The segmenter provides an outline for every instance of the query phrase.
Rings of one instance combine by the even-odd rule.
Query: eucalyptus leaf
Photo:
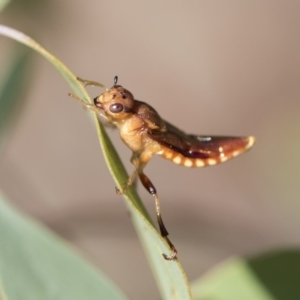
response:
[[[192,291],[195,300],[206,300],[210,299],[219,300],[291,300],[300,299],[300,286],[299,282],[300,274],[300,250],[281,250],[283,251],[270,252],[247,259],[237,258],[233,258],[217,266],[192,284]]]
[[[0,194],[0,277],[2,285],[2,293],[6,295],[7,300],[63,300],[67,299],[78,300],[90,300],[107,299],[124,300],[128,298],[119,291],[117,287],[102,274],[91,266],[81,258],[79,254],[66,243],[40,224],[26,217],[20,213],[14,208],[8,204],[3,195]],[[6,299],[1,296],[1,284],[0,287],[0,299]]]
[[[28,74],[31,69],[33,61],[32,58],[32,53],[27,49],[22,48],[18,47],[15,52],[7,70],[6,70],[4,79],[0,87],[0,155],[5,145],[5,142],[11,132],[11,129],[16,122],[25,103],[26,96],[26,92],[29,82],[29,76]]]
[[[167,261],[162,257],[162,253],[170,254],[170,250],[168,245],[153,226],[143,205],[134,189],[131,187],[125,196],[126,203],[132,217],[135,228],[142,242],[148,258],[163,299],[191,299],[191,296],[186,276],[178,260],[174,261]],[[75,94],[87,102],[92,103],[85,89],[76,79],[77,77],[59,60],[31,38],[20,32],[6,26],[0,24],[0,34],[16,40],[35,50],[47,59],[51,63],[53,64],[69,84]],[[94,119],[96,125],[101,147],[109,169],[118,187],[122,186],[128,177],[124,167],[121,162],[119,157],[108,137],[102,125],[99,121],[95,113],[93,113]]]
[[[9,0],[0,0],[0,11],[2,11],[9,2]]]

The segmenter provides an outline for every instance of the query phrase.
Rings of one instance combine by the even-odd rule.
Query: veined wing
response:
[[[209,165],[214,165],[223,162],[240,154],[251,148],[255,140],[253,136],[245,137],[219,136],[190,135],[185,133],[169,123],[166,122],[166,131],[152,131],[148,132],[149,136],[161,145],[163,149],[160,154],[164,157],[171,160],[176,163],[191,167],[197,167]]]

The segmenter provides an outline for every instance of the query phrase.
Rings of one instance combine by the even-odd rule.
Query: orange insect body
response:
[[[121,86],[116,85],[102,94],[94,100],[96,106],[104,110],[109,122],[113,123],[119,128],[121,138],[130,149],[140,157],[141,163],[145,165],[152,157],[154,154],[158,154],[174,163],[188,167],[198,167],[211,166],[228,160],[239,155],[253,146],[255,140],[254,137],[234,137],[206,136],[188,135],[169,123],[163,120],[155,110],[149,105],[145,103],[134,99],[133,95],[127,90]]]

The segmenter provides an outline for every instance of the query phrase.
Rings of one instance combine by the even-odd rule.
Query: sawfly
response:
[[[121,139],[132,151],[131,163],[134,165],[134,169],[122,189],[116,189],[118,194],[124,194],[128,188],[133,184],[138,175],[143,185],[150,194],[154,197],[156,210],[157,219],[161,235],[167,242],[172,250],[170,255],[162,254],[166,260],[172,260],[177,258],[177,251],[168,237],[169,234],[163,222],[161,214],[160,203],[155,186],[145,174],[144,169],[146,165],[155,154],[159,155],[179,165],[187,167],[203,167],[216,165],[229,160],[243,153],[252,147],[255,141],[253,136],[238,137],[230,136],[222,136],[200,135],[187,134],[173,125],[163,119],[153,107],[146,103],[135,99],[132,93],[119,84],[118,86],[118,77],[116,76],[112,87],[94,99],[94,104],[88,104],[83,100],[71,94],[71,96],[81,102],[84,106],[100,115],[109,123],[113,124],[119,129]],[[85,86],[91,85],[105,88],[105,86],[97,82],[76,78]]]

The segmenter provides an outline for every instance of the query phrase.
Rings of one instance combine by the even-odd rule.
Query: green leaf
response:
[[[165,241],[153,226],[143,205],[133,187],[128,192],[125,196],[127,206],[129,210],[135,227],[144,247],[163,299],[191,299],[189,287],[186,276],[179,262],[177,261],[167,261],[162,257],[162,253],[170,253],[169,247]],[[88,102],[92,103],[84,87],[76,80],[76,76],[60,61],[32,39],[24,34],[6,26],[0,25],[0,34],[10,37],[32,48],[42,55],[53,64],[69,84],[77,96]],[[121,162],[119,157],[111,143],[102,125],[98,120],[96,114],[93,114],[97,129],[101,147],[109,169],[116,182],[117,186],[121,187],[126,181],[128,177],[124,167]]]
[[[9,0],[0,0],[0,10],[1,12],[4,8],[9,2]]]
[[[6,138],[10,135],[11,129],[15,123],[24,105],[29,78],[28,74],[30,69],[32,65],[32,53],[22,48],[23,49],[17,49],[18,51],[12,56],[14,57],[11,63],[9,63],[9,67],[6,72],[4,80],[1,85],[0,90],[0,155],[5,144]]]
[[[204,300],[208,299],[221,300],[289,300],[300,299],[300,287],[299,283],[300,273],[300,250],[288,250],[280,252],[274,252],[260,255],[250,259],[234,258],[222,263],[207,274],[193,283],[192,288],[193,295],[195,300]]]
[[[63,300],[67,299],[80,300],[116,299],[121,300],[127,299],[104,275],[97,271],[86,262],[66,243],[41,225],[20,214],[5,201],[3,195],[0,194],[0,276],[7,299],[12,300],[37,300],[44,299]]]

